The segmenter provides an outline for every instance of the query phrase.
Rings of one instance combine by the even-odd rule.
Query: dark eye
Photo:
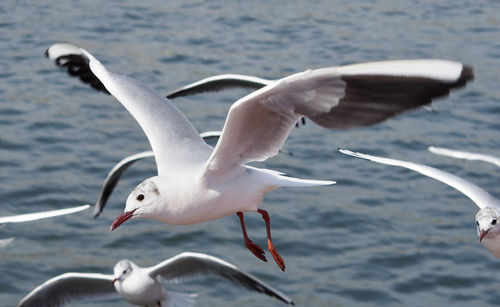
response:
[[[480,222],[476,221],[477,226],[479,226],[479,223]]]
[[[145,198],[144,194],[141,194],[137,195],[136,199],[139,201],[145,200],[143,199]]]
[[[124,274],[128,271],[126,270],[124,270],[123,273]]]
[[[492,220],[491,224],[494,225],[496,225],[497,221],[495,218],[494,220]]]

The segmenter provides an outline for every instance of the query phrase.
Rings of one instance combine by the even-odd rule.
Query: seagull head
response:
[[[493,236],[500,232],[500,223],[498,214],[496,210],[490,207],[485,207],[477,212],[475,219],[477,226],[477,230],[479,238],[480,243],[485,237],[488,238]]]
[[[131,261],[125,259],[120,261],[114,266],[114,277],[111,283],[117,287],[115,284],[117,281],[118,283],[119,284],[132,273],[132,272],[134,265]]]
[[[130,219],[140,217],[146,218],[154,216],[159,203],[161,199],[160,195],[159,184],[157,185],[158,177],[153,177],[144,181],[135,188],[128,196],[124,212],[114,220],[111,226],[111,231],[120,226],[121,224]]]

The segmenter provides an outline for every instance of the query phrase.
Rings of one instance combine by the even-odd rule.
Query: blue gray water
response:
[[[276,78],[311,68],[377,60],[409,58],[441,58],[461,61],[475,67],[476,79],[469,86],[434,104],[435,112],[424,110],[407,113],[373,127],[348,131],[328,131],[312,124],[293,131],[284,147],[294,156],[281,154],[260,165],[298,177],[338,180],[336,186],[304,189],[280,189],[267,194],[263,207],[270,212],[274,241],[288,267],[283,274],[273,262],[262,263],[245,248],[236,216],[192,226],[171,226],[151,221],[130,221],[110,234],[109,225],[122,210],[129,191],[138,183],[156,172],[153,160],[141,162],[132,167],[118,187],[100,218],[92,220],[90,212],[25,224],[10,224],[0,227],[0,238],[15,237],[14,243],[0,250],[0,306],[12,306],[41,282],[66,271],[111,273],[113,265],[124,257],[146,267],[183,251],[205,252],[222,258],[252,273],[291,296],[299,306],[406,305],[497,305],[500,300],[500,262],[478,244],[473,217],[478,209],[467,197],[443,184],[403,169],[374,164],[338,154],[335,149],[341,147],[430,164],[470,180],[500,197],[499,169],[492,165],[437,156],[426,151],[430,144],[500,156],[500,5],[498,1],[409,1],[405,4],[388,1],[288,1],[284,3],[261,1],[90,1],[53,1],[50,5],[31,0],[3,0],[0,9],[0,181],[1,216],[68,207],[94,202],[107,172],[119,159],[150,147],[139,126],[116,100],[95,92],[68,76],[43,57],[44,50],[54,42],[67,41],[79,44],[97,56],[113,71],[127,73],[164,93],[179,86],[210,75],[231,72]],[[222,280],[208,279],[171,287],[179,291],[199,293],[198,306],[280,306],[279,301],[241,289]],[[247,92],[240,90],[181,99],[175,102],[200,131],[221,129],[230,104]],[[258,214],[247,214],[249,232],[254,241],[265,246],[265,226]],[[81,304],[77,306],[124,306],[124,300]]]

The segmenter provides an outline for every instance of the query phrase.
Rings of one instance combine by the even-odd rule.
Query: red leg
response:
[[[285,271],[285,265],[284,261],[275,248],[272,242],[271,236],[270,225],[270,220],[268,212],[264,210],[260,209],[258,209],[258,211],[262,216],[265,222],[266,226],[267,235],[268,243],[268,249],[273,257],[278,266],[280,267],[282,271]]]
[[[245,246],[258,258],[265,262],[267,262],[264,251],[261,247],[254,243],[248,238],[242,212],[237,212],[237,214],[240,220],[242,231],[244,238]]]

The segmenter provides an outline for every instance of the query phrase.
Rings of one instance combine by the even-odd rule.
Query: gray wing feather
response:
[[[20,301],[17,307],[52,307],[63,306],[71,302],[88,299],[107,299],[119,296],[112,284],[113,275],[78,273],[66,273],[59,276],[52,278],[36,288]]]
[[[245,75],[231,74],[224,74],[222,75],[216,75],[197,81],[177,89],[167,94],[166,97],[170,99],[185,96],[207,92],[212,92],[219,91],[231,88],[246,88],[254,90],[260,89],[274,81],[257,77]]]
[[[180,282],[202,277],[210,276],[223,278],[250,290],[259,292],[278,299],[287,304],[295,304],[292,300],[284,294],[268,285],[255,277],[241,270],[237,267],[221,259],[208,255],[199,253],[185,252],[164,261],[156,266],[149,268],[149,272],[150,276],[155,276],[159,275],[167,281],[174,282]]]

